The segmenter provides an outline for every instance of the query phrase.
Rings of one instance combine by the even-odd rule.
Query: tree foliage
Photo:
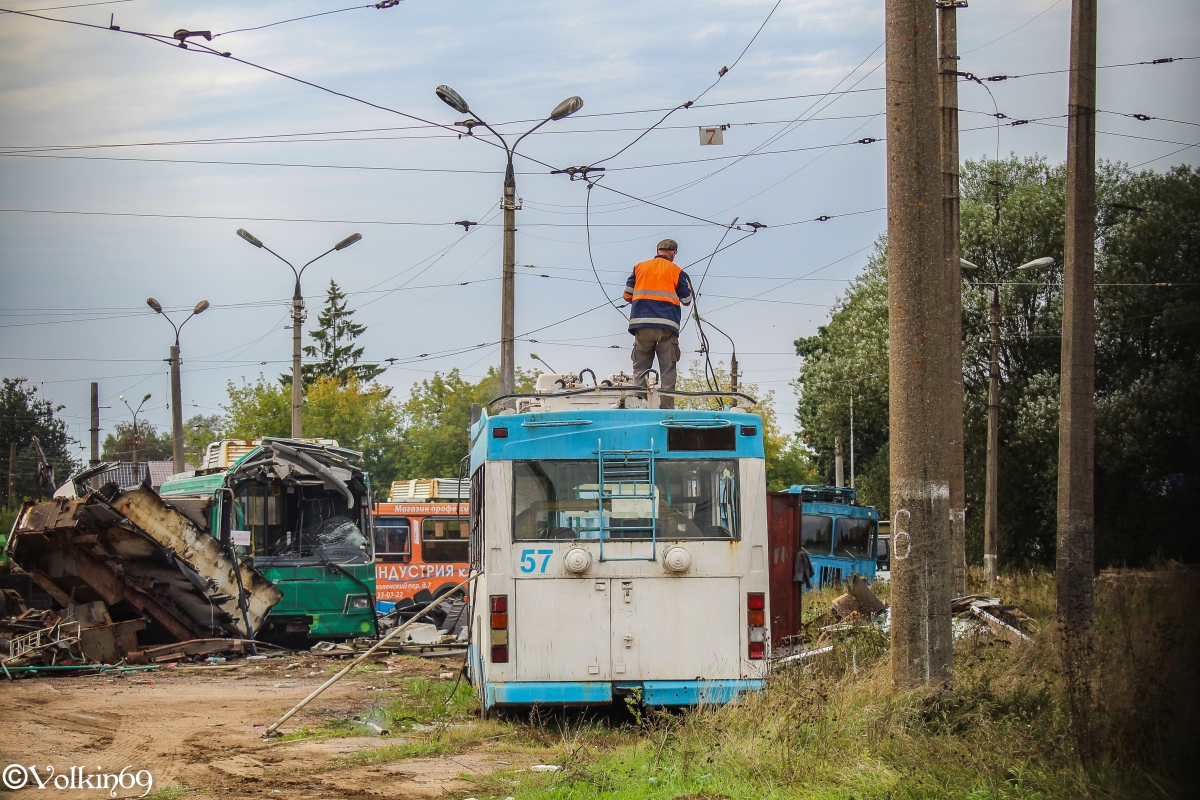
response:
[[[333,376],[316,378],[305,391],[303,411],[303,434],[305,438],[325,438],[337,440],[340,445],[363,452],[365,466],[377,486],[387,486],[397,475],[399,450],[396,445],[399,433],[400,411],[398,404],[390,397],[390,389],[375,383],[366,384],[352,374],[345,381]],[[239,385],[228,383],[229,402],[222,406],[226,413],[224,435],[233,438],[289,437],[290,433],[291,407],[291,388],[270,383],[261,374],[257,382]]]
[[[132,421],[115,423],[112,433],[108,433],[102,443],[101,454],[101,461],[132,461],[136,443],[138,462],[171,460],[173,456],[173,444],[172,435],[169,429],[160,432],[153,424],[143,420],[138,420],[136,438]]]
[[[302,378],[306,388],[319,378],[335,378],[344,384],[353,378],[365,384],[371,382],[385,370],[377,364],[358,363],[364,354],[363,346],[356,346],[354,341],[366,331],[366,326],[353,321],[354,310],[348,308],[345,295],[331,278],[327,293],[326,302],[318,318],[318,327],[309,334],[315,345],[306,345],[302,348],[304,355],[316,362],[301,365]],[[280,381],[283,385],[291,387],[291,374],[281,375]]]
[[[444,375],[439,374],[413,385],[409,398],[402,405],[402,428],[398,469],[400,479],[458,476],[460,460],[468,453],[471,404],[485,405],[499,395],[500,377],[496,368],[489,368],[487,374],[475,384],[465,380],[456,368]],[[516,392],[531,392],[538,373],[518,369],[515,376]]]
[[[1185,524],[1200,499],[1200,264],[1200,175],[1183,166],[1165,173],[1133,173],[1121,165],[1102,163],[1098,168],[1096,384],[1096,550],[1099,563],[1142,562],[1156,554],[1196,558],[1198,545]],[[968,552],[973,562],[981,560],[988,374],[988,314],[993,286],[1013,268],[1046,255],[1057,259],[1053,268],[1007,274],[1001,285],[1001,380],[999,478],[1001,564],[1053,564],[1055,544],[1065,168],[1034,158],[965,163],[961,183],[962,256],[980,267],[963,276],[965,427]],[[816,336],[796,341],[802,358],[798,414],[805,438],[827,480],[832,476],[833,440],[848,424],[846,394],[855,394],[855,430],[864,499],[887,509],[887,346],[886,251],[881,247]]]
[[[79,466],[69,451],[75,440],[68,435],[65,422],[57,416],[64,408],[38,396],[38,390],[23,377],[3,378],[0,388],[0,457],[7,470],[11,443],[17,443],[17,453],[13,497],[5,499],[13,506],[23,500],[48,497],[55,488],[39,480],[39,460],[32,439],[36,436],[47,459],[54,470],[56,481],[60,483]],[[7,493],[7,480],[4,484]]]
[[[854,482],[863,503],[877,506],[882,514],[889,514],[888,471],[888,409],[887,268],[885,243],[880,239],[866,267],[835,306],[830,321],[813,336],[795,340],[797,352],[804,360],[797,386],[800,390],[797,416],[802,426],[801,437],[813,453],[819,481],[832,485],[835,477],[835,455],[839,440],[844,456],[844,467],[848,482],[851,463],[851,403],[853,398]]]

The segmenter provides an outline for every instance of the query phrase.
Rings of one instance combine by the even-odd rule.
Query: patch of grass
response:
[[[420,678],[409,678],[397,687],[393,687],[383,694],[387,703],[369,718],[376,723],[393,730],[405,730],[417,725],[464,722],[475,717],[479,705],[473,689],[464,682],[432,681]]]
[[[173,785],[154,790],[145,796],[145,800],[175,800],[197,791],[196,789],[177,785]]]
[[[899,691],[891,682],[888,637],[870,628],[850,635],[828,655],[775,670],[764,693],[747,695],[734,704],[675,713],[644,713],[641,723],[562,725],[561,719],[532,717],[530,738],[545,744],[537,757],[564,768],[552,774],[510,770],[475,779],[475,797],[588,798],[821,798],[968,798],[972,800],[1048,800],[1052,798],[1140,798],[1189,796],[1196,783],[1186,766],[1196,751],[1197,686],[1193,668],[1200,655],[1193,617],[1200,606],[1200,578],[1192,571],[1178,569],[1097,580],[1096,623],[1081,660],[1066,659],[1053,623],[1055,583],[1048,573],[1016,573],[989,588],[973,581],[972,592],[997,596],[1027,612],[1036,622],[1032,640],[1016,647],[982,632],[962,637],[955,645],[953,686]],[[806,618],[823,612],[838,591],[806,593]]]
[[[364,766],[388,763],[411,758],[458,753],[459,749],[451,744],[434,740],[403,741],[382,747],[361,750],[338,758],[338,766]]]

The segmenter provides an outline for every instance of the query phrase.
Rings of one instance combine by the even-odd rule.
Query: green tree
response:
[[[75,440],[68,435],[65,422],[57,416],[65,407],[38,396],[38,389],[22,377],[3,379],[0,385],[0,455],[6,468],[11,444],[15,442],[17,446],[13,497],[6,499],[9,505],[15,505],[25,499],[47,498],[55,489],[39,479],[39,460],[32,439],[36,436],[47,459],[53,468],[56,481],[61,484],[79,466],[69,451]]]
[[[1200,278],[1200,178],[1189,166],[1165,173],[1133,173],[1121,165],[1102,163],[1098,168],[1097,303],[1096,553],[1099,563],[1143,562],[1156,554],[1195,560],[1200,548],[1184,520],[1192,517],[1200,495]],[[1053,268],[1008,275],[1001,286],[1000,520],[1001,565],[1051,564],[1055,548],[1064,196],[1064,168],[1033,158],[965,163],[961,180],[963,256],[980,267],[964,273],[964,363],[968,556],[974,562],[981,560],[988,376],[988,313],[994,284],[1006,271],[1041,256],[1055,257]],[[855,430],[864,500],[883,506],[887,497],[887,343],[886,252],[881,247],[816,336],[796,341],[801,357],[799,416],[805,437],[827,477],[832,471],[832,437],[847,426],[845,395],[855,386]]]
[[[792,485],[810,483],[817,479],[817,471],[803,442],[797,436],[784,434],[779,427],[776,412],[774,391],[762,393],[756,384],[739,385],[739,390],[757,399],[759,403],[750,410],[762,417],[768,491],[780,491]],[[678,376],[677,387],[680,391],[707,391],[709,384],[700,361],[692,361],[685,375]],[[714,401],[697,398],[678,398],[677,408],[715,408]],[[718,387],[726,388],[730,385],[728,368],[719,361],[713,369]]]
[[[499,395],[500,382],[498,370],[490,367],[485,377],[475,383],[465,380],[456,368],[445,375],[439,374],[413,385],[409,398],[402,405],[402,428],[398,475],[402,479],[457,476],[461,459],[467,454],[469,441],[470,410],[473,403],[483,406]],[[515,378],[517,392],[532,392],[537,373],[518,369]]]
[[[224,418],[220,415],[209,415],[197,414],[185,421],[184,426],[184,446],[186,462],[197,467],[202,461],[208,444],[223,438]]]
[[[140,419],[137,426],[136,448],[139,462],[171,460],[173,456],[172,433],[168,430],[159,432],[154,425]],[[101,461],[132,461],[135,442],[134,431],[132,422],[117,422],[111,433],[107,434],[102,444]]]
[[[303,346],[305,356],[319,361],[302,365],[302,376],[306,388],[318,379],[333,377],[344,383],[353,378],[368,384],[385,370],[377,364],[359,364],[365,348],[355,345],[355,341],[366,331],[366,327],[353,321],[354,310],[347,308],[346,296],[331,278],[327,293],[326,303],[318,317],[318,328],[309,334],[316,344]],[[288,374],[279,378],[284,385],[290,387],[292,375]]]
[[[835,452],[840,438],[847,477],[850,470],[851,399],[854,413],[855,487],[859,490],[860,502],[878,507],[881,514],[888,515],[890,506],[888,476],[888,399],[887,280],[886,246],[881,238],[865,269],[836,303],[829,322],[813,336],[796,340],[795,347],[803,362],[796,386],[799,396],[797,416],[801,426],[800,437],[815,455],[815,468],[820,481],[832,486],[835,480]]]
[[[365,467],[378,487],[387,487],[397,474],[400,408],[390,397],[390,389],[374,383],[366,384],[351,374],[345,382],[334,376],[319,377],[306,389],[303,412],[303,433],[306,438],[334,439],[342,446],[363,452]],[[260,375],[258,382],[240,385],[228,384],[229,402],[222,406],[225,411],[225,435],[234,438],[289,437],[291,406],[290,388],[272,384]]]

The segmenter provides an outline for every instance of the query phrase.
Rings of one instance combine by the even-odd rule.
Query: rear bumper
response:
[[[744,692],[761,690],[765,685],[765,680],[745,680],[610,682],[490,682],[485,684],[484,699],[486,707],[541,705],[596,705],[612,703],[614,696],[637,696],[639,692],[644,703],[650,706],[689,706],[703,704],[720,704],[734,701]]]

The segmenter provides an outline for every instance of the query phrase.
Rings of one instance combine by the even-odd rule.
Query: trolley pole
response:
[[[948,309],[952,290],[944,266],[943,194],[940,159],[939,87],[936,7],[926,0],[885,0],[886,42],[887,173],[889,274],[890,469],[893,528],[891,667],[893,682],[900,687],[949,683],[952,665],[950,552],[949,447],[950,366]]]
[[[962,375],[962,324],[959,173],[958,63],[956,9],[967,7],[967,0],[938,0],[942,183],[943,197],[943,251],[947,280],[952,288],[948,310],[951,369],[949,422],[950,428],[950,564],[952,592],[960,596],[966,593],[965,511],[964,390]]]
[[[987,432],[984,545],[984,576],[989,584],[996,580],[998,571],[998,469],[999,423],[999,363],[1000,319],[999,284],[993,287],[993,296],[990,312],[990,351]]]
[[[1066,214],[1063,317],[1061,363],[1056,575],[1058,622],[1070,637],[1090,630],[1093,619],[1094,514],[1094,374],[1095,352],[1094,337],[1095,133],[1096,49],[1097,0],[1073,0],[1072,8],[1066,179]]]

